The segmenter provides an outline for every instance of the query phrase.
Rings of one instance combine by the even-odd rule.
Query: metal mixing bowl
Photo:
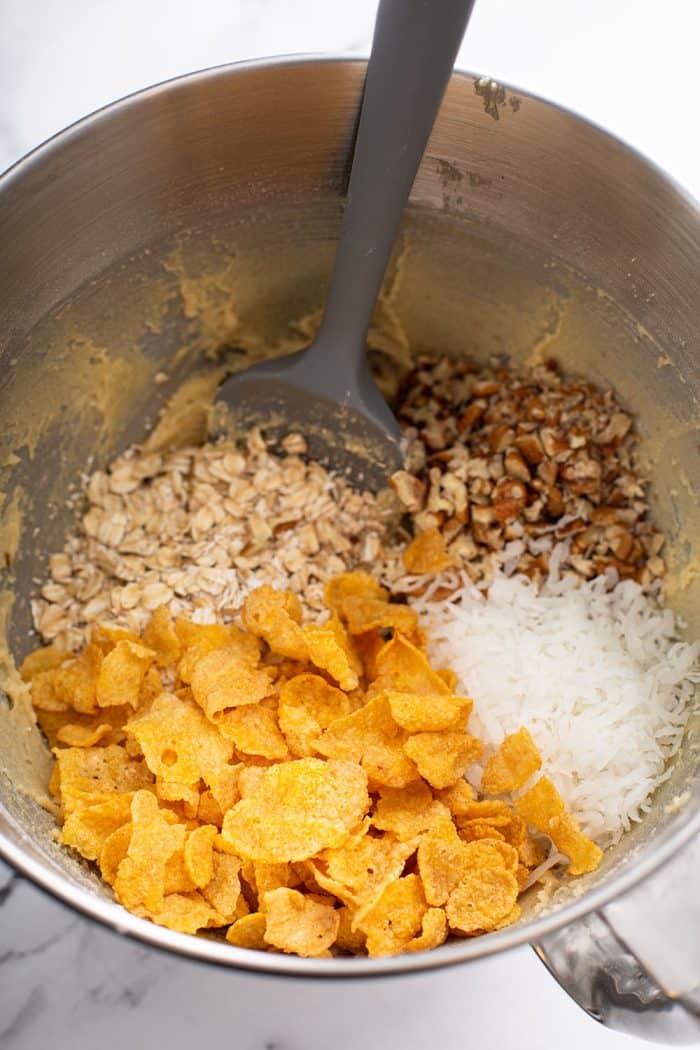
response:
[[[144,91],[80,122],[27,157],[0,180],[0,416],[2,423],[3,544],[7,563],[0,604],[15,657],[35,645],[28,606],[34,579],[44,576],[47,553],[60,547],[73,512],[65,503],[71,481],[144,433],[164,399],[219,346],[234,346],[250,356],[303,343],[301,330],[322,304],[332,258],[365,66],[361,61],[292,59],[259,62],[200,73]],[[565,368],[612,386],[639,417],[658,521],[671,538],[673,604],[697,630],[698,447],[700,214],[695,204],[655,168],[616,140],[565,111],[518,91],[459,74],[452,81],[414,187],[399,246],[376,315],[370,342],[394,355],[429,347],[482,359],[495,352],[523,362],[555,356]],[[93,873],[54,843],[54,820],[33,800],[45,786],[47,762],[37,730],[19,706],[11,712],[0,697],[0,852],[25,874],[84,913],[152,944],[225,965],[296,975],[375,975],[438,968],[532,941],[566,988],[605,1023],[669,1039],[697,1038],[700,1001],[699,914],[691,893],[700,859],[696,720],[650,814],[606,858],[602,867],[542,909],[531,906],[519,924],[483,938],[455,940],[433,952],[388,959],[309,959],[249,952],[215,939],[187,937],[125,913]],[[168,383],[151,382],[163,370]]]

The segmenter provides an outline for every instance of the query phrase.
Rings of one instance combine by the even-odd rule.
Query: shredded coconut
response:
[[[461,689],[474,699],[471,730],[493,748],[522,725],[527,726],[543,757],[543,771],[551,777],[584,831],[602,847],[612,844],[649,809],[651,794],[668,775],[667,762],[680,746],[695,685],[700,681],[700,645],[680,642],[674,616],[632,580],[617,581],[603,576],[584,583],[552,573],[540,589],[521,575],[510,576],[497,572],[486,596],[465,578],[455,591],[455,579],[435,578],[430,588],[410,601],[422,615],[429,634],[431,660],[454,669]],[[453,592],[443,601],[436,597],[441,586]],[[469,776],[478,786],[481,770],[475,766]]]

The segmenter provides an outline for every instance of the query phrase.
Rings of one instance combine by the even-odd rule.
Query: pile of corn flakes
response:
[[[482,753],[482,744],[467,731],[472,700],[456,694],[454,672],[430,667],[416,613],[406,605],[389,602],[387,592],[367,573],[351,572],[333,578],[325,589],[326,621],[304,624],[297,597],[264,585],[246,598],[240,625],[202,624],[171,618],[164,606],[155,611],[142,636],[102,626],[77,658],[48,647],[29,655],[22,667],[41,726],[57,759],[49,788],[59,804],[61,842],[95,864],[123,907],[164,927],[192,934],[210,928],[222,930],[231,945],[316,957],[343,954],[389,955],[438,947],[450,934],[469,936],[500,929],[519,917],[518,896],[546,855],[546,836],[569,858],[571,875],[593,870],[601,853],[580,831],[546,776],[512,800],[540,769],[541,759],[525,728],[507,738],[486,764],[480,798],[464,778],[465,771]]]

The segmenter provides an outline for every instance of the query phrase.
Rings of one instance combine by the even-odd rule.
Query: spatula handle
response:
[[[380,0],[367,74],[343,224],[322,326],[316,341],[323,341],[325,353],[356,351],[359,361],[365,351],[365,337],[407,200],[436,116],[475,0]]]

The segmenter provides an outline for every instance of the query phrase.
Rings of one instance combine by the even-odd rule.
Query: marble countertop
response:
[[[46,896],[0,863],[0,1047],[4,1050],[87,1050],[142,1046],[152,1039],[172,1050],[231,1048],[238,1050],[341,1050],[462,1050],[468,1046],[516,1050],[565,1045],[568,1050],[609,1050],[633,1046],[633,1040],[598,1027],[565,996],[528,947],[474,964],[425,975],[341,984],[264,978],[217,969],[168,956],[100,928]],[[295,0],[119,0],[1,0],[0,17],[0,170],[79,116],[143,86],[196,68],[267,54],[316,51],[368,53],[376,0]],[[661,7],[650,0],[593,0],[584,5],[551,0],[480,0],[457,65],[521,86],[567,105],[620,135],[660,164],[693,194],[700,196],[700,167],[694,111],[696,42],[700,28],[700,6],[690,0],[669,0]]]

